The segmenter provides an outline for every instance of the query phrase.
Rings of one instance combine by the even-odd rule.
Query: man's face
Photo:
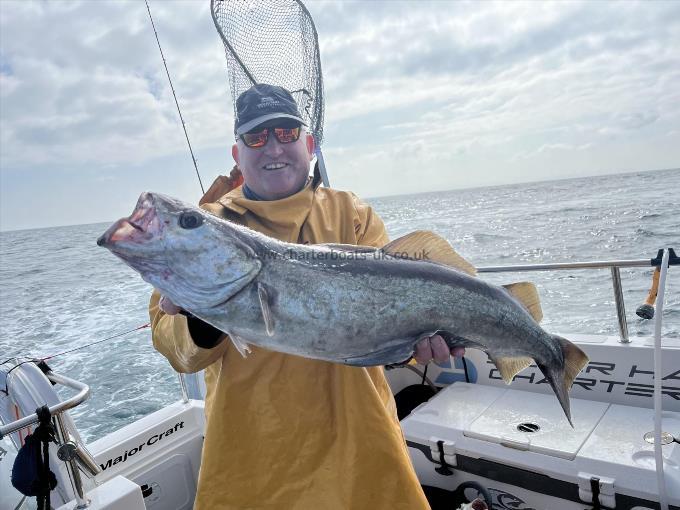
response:
[[[287,197],[300,191],[304,185],[309,175],[309,166],[314,150],[314,138],[303,129],[297,141],[283,144],[278,141],[271,130],[266,144],[260,148],[248,148],[240,138],[232,148],[232,155],[243,175],[246,184],[254,193],[267,200],[275,200]],[[273,121],[257,127],[252,131],[260,131],[265,127],[291,127],[280,121]]]

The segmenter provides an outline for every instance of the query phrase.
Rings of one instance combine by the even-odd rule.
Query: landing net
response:
[[[317,146],[321,146],[323,139],[324,104],[323,95],[323,83],[317,34],[312,18],[303,4],[297,0],[211,0],[211,10],[214,22],[225,46],[230,89],[234,106],[238,96],[257,82],[281,86],[290,91],[296,101],[309,131],[314,135]]]

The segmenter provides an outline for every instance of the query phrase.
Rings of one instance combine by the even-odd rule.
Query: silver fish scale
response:
[[[503,290],[435,263],[398,260],[376,260],[369,258],[345,265],[292,263],[287,260],[266,260],[256,278],[221,309],[197,314],[221,330],[234,333],[247,342],[274,350],[337,362],[382,365],[402,361],[410,356],[416,342],[423,333],[432,333],[441,329],[497,356],[539,356],[541,362],[549,362],[553,350],[544,345],[549,338],[517,302]],[[274,336],[267,335],[257,293],[257,285],[265,285],[274,322]],[[300,246],[299,259],[304,258],[304,252],[315,248]]]

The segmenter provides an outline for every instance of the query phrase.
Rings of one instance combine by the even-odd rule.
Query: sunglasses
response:
[[[240,135],[241,139],[248,148],[261,148],[267,143],[270,133],[272,133],[279,143],[284,144],[295,142],[299,139],[301,130],[300,126],[294,127],[268,127],[256,132],[250,132]]]

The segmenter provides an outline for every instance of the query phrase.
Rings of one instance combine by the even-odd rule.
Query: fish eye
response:
[[[179,226],[184,229],[193,229],[199,227],[203,223],[203,219],[201,215],[196,212],[192,211],[188,211],[180,214],[179,219]]]

